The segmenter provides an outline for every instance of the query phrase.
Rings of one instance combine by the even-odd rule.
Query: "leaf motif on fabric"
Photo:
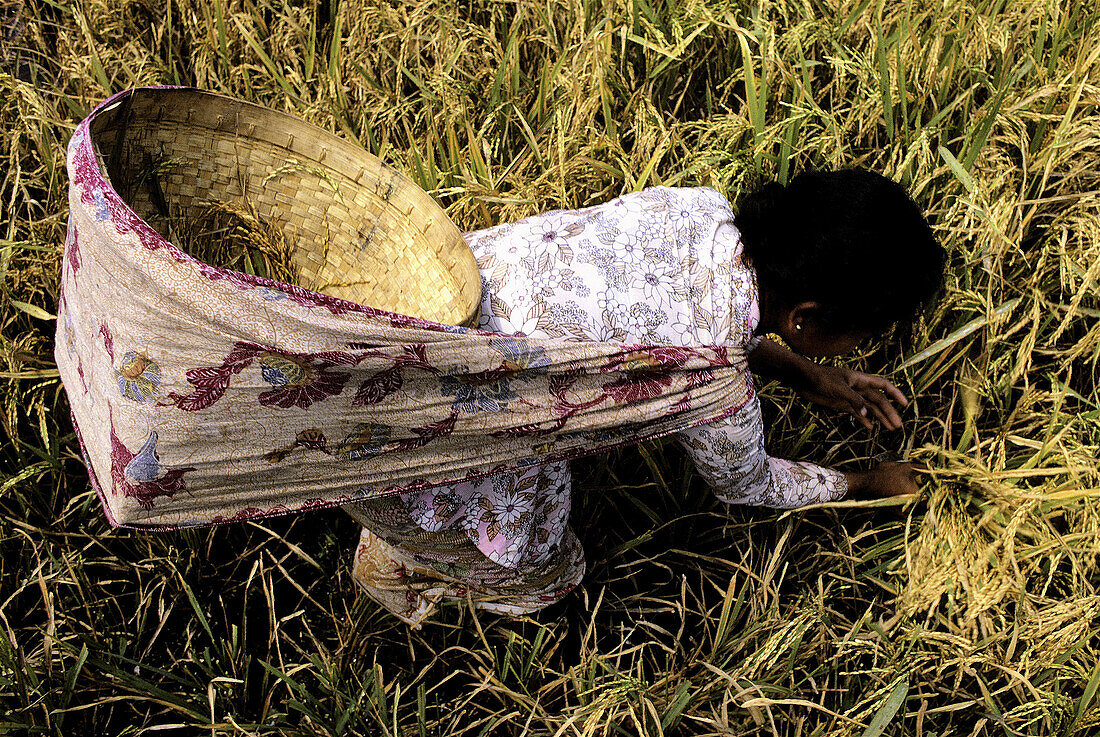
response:
[[[627,373],[624,377],[604,385],[604,391],[619,404],[624,404],[641,401],[653,398],[662,394],[664,388],[672,385],[672,376],[666,371],[645,371],[639,372]]]
[[[189,382],[195,386],[200,387],[210,387],[222,384],[224,389],[224,382],[227,382],[231,372],[224,366],[216,367],[202,367],[190,369],[186,371],[186,376]]]
[[[538,329],[544,331],[550,338],[560,338],[566,335],[567,333],[568,326],[559,326],[551,322],[547,319],[543,319],[538,325]]]
[[[237,342],[223,360],[221,366],[192,368],[185,372],[188,382],[197,388],[190,395],[183,395],[170,391],[168,398],[177,408],[186,411],[197,411],[209,407],[223,396],[229,384],[230,377],[250,366],[258,353],[263,350],[262,346],[247,342]]]
[[[361,383],[352,402],[352,406],[360,406],[377,404],[381,402],[389,395],[400,389],[403,383],[403,374],[400,366],[396,365],[377,373],[365,380]]]
[[[445,492],[439,492],[433,496],[432,503],[432,515],[434,520],[441,523],[445,522],[453,517],[460,510],[456,495]]]
[[[298,433],[295,443],[297,446],[314,449],[325,450],[327,444],[326,437],[322,431],[318,428],[309,428]]]
[[[181,395],[174,392],[169,392],[168,397],[177,408],[184,411],[196,411],[204,409],[210,406],[223,396],[229,382],[227,375],[223,382],[206,386],[195,391],[188,395]]]
[[[539,256],[534,268],[537,273],[544,273],[550,271],[553,265],[554,257],[550,252],[544,252]]]
[[[527,528],[530,522],[532,516],[530,512],[522,512],[503,525],[504,530],[509,534],[513,535],[517,535]]]
[[[495,317],[508,319],[511,313],[511,309],[505,301],[493,293],[490,297],[490,306],[492,313]]]
[[[152,431],[137,453],[131,453],[115,432],[113,416],[109,408],[109,419],[111,478],[115,491],[136,500],[140,507],[147,510],[152,509],[154,500],[162,496],[172,497],[177,493],[187,489],[183,477],[185,473],[196,471],[194,467],[172,468],[161,465],[159,456],[156,452],[157,433]]]
[[[106,323],[101,321],[99,325],[99,332],[104,341],[105,348],[113,364],[115,357],[113,343],[113,337]]]
[[[723,316],[716,329],[715,336],[728,336],[732,328],[731,317],[732,317],[731,313],[727,312]]]
[[[411,428],[412,432],[425,437],[432,438],[443,437],[451,434],[454,430],[457,418],[457,413],[453,413],[446,418],[437,422],[417,428]]]
[[[486,535],[487,539],[490,541],[494,540],[501,532],[501,523],[496,518],[487,526]]]
[[[578,338],[589,340],[593,340],[597,339],[591,333],[590,329],[586,326],[573,322],[565,323],[560,326],[554,326],[563,335],[567,333]]]
[[[426,346],[423,344],[408,344],[402,346],[402,353],[395,360],[395,365],[415,368],[438,373],[438,369],[430,364],[428,360]]]
[[[696,388],[704,386],[713,379],[713,372],[709,369],[699,369],[686,372],[686,381],[685,388],[689,391]]]
[[[230,368],[236,373],[250,365],[255,356],[266,349],[265,347],[254,343],[242,341],[238,341],[226,356],[222,365],[223,367]]]
[[[574,369],[561,373],[551,375],[548,381],[548,389],[551,395],[560,399],[568,391],[585,372],[581,369]]]
[[[694,280],[693,285],[697,288],[705,293],[710,293],[713,280],[713,272],[708,268],[702,268],[694,276]]]
[[[696,306],[694,310],[694,324],[697,329],[708,331],[713,331],[714,325],[714,317],[709,311],[701,307]]]
[[[544,319],[546,310],[545,308],[545,304],[537,300],[528,310],[525,316],[525,321],[536,320],[540,322]]]
[[[446,437],[454,431],[457,419],[457,413],[453,413],[440,421],[419,427],[410,428],[411,432],[419,437],[404,439],[395,444],[394,449],[399,451],[416,449],[425,446],[437,438]]]
[[[301,409],[307,409],[315,403],[341,393],[352,375],[342,372],[329,371],[327,362],[311,363],[307,354],[297,357],[310,364],[310,369],[299,379],[287,384],[277,385],[273,389],[260,393],[257,399],[261,405],[276,406],[286,409],[295,406]]]
[[[528,490],[533,488],[537,482],[538,476],[537,473],[520,478],[515,486],[514,490],[520,493],[521,498],[533,501],[535,495]]]
[[[491,436],[504,438],[509,437],[523,437],[547,435],[554,433],[564,427],[568,420],[568,417],[560,417],[553,422],[544,425],[540,424],[530,424],[494,431],[490,433]]]
[[[574,252],[571,246],[567,243],[560,243],[558,250],[558,260],[566,264],[571,264],[574,259]]]
[[[263,455],[264,460],[270,463],[278,463],[283,461],[293,450],[295,446],[291,445],[269,451]]]
[[[270,463],[278,463],[285,459],[294,449],[301,447],[318,450],[330,454],[328,449],[326,435],[318,428],[309,428],[298,433],[295,442],[283,447],[274,449],[265,454],[264,459]]]
[[[79,237],[77,229],[71,218],[68,224],[68,233],[66,255],[72,267],[74,273],[80,269],[81,265],[79,241]]]
[[[309,355],[312,359],[326,362],[334,365],[355,366],[366,357],[363,355],[357,355],[344,351],[323,351],[318,353]]]
[[[679,400],[668,408],[668,413],[673,414],[689,411],[693,404],[693,397],[690,391],[685,391]]]

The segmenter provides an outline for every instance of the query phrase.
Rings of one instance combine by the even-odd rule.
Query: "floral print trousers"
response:
[[[477,608],[508,615],[529,614],[557,601],[580,583],[586,568],[580,541],[568,526],[569,490],[567,484],[564,494],[552,493],[539,500],[538,514],[543,524],[525,525],[533,534],[527,547],[517,537],[495,534],[493,540],[508,541],[511,549],[488,555],[471,538],[479,535],[483,541],[492,533],[492,526],[498,524],[518,531],[522,515],[532,512],[501,509],[502,515],[492,516],[492,508],[471,522],[476,527],[446,525],[448,513],[455,510],[441,509],[439,530],[428,530],[415,522],[400,494],[344,507],[363,527],[353,565],[353,577],[374,600],[410,626],[418,629],[443,599],[469,599]],[[515,477],[507,475],[447,488],[449,492],[479,499],[489,499],[478,488]],[[519,476],[548,486],[551,474],[566,464],[552,464]],[[517,491],[516,495],[536,496],[533,491]],[[555,518],[555,523],[547,524],[547,516]]]

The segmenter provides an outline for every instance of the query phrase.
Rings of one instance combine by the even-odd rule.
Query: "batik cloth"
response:
[[[755,272],[745,260],[728,201],[710,188],[674,189],[661,187],[623,196],[609,203],[575,211],[555,211],[466,235],[483,278],[483,306],[479,326],[483,330],[557,340],[658,343],[683,347],[721,345],[747,353],[758,343],[759,305]],[[470,598],[477,606],[506,613],[531,612],[557,600],[582,580],[585,562],[577,539],[568,526],[572,482],[567,464],[559,461],[458,484],[410,492],[348,508],[365,525],[353,568],[356,578],[376,601],[410,624],[420,624],[443,598]],[[684,430],[676,437],[723,502],[791,508],[839,498],[848,490],[844,475],[828,468],[770,457],[766,454],[759,402],[754,393],[739,411],[714,422]]]
[[[204,264],[178,249],[134,212],[103,174],[91,124],[103,105],[77,127],[68,146],[69,216],[59,299],[55,356],[89,474],[112,524],[158,529],[218,523],[300,511],[488,477],[675,432],[729,415],[749,401],[751,390],[745,354],[738,345],[632,344],[614,330],[598,342],[493,333],[438,324],[382,311],[290,285]],[[513,319],[544,320],[517,306]],[[564,265],[572,260],[560,249],[554,258]]]

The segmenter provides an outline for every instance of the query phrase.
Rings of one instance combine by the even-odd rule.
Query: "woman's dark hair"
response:
[[[822,330],[836,334],[859,331],[886,332],[893,324],[909,324],[940,290],[946,257],[921,211],[902,186],[881,175],[862,169],[802,173],[785,186],[772,182],[740,199],[735,221],[741,235],[745,255],[756,270],[761,290],[791,305],[806,301],[817,301],[822,307],[815,318]]]

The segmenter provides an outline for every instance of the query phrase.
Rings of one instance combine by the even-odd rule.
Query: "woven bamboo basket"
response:
[[[200,217],[214,204],[245,209],[282,234],[297,285],[383,310],[454,325],[475,324],[481,301],[479,275],[474,257],[459,231],[438,204],[407,177],[358,146],[292,116],[232,98],[194,89],[140,88],[94,120],[91,134],[102,168],[113,187],[136,214],[171,240],[171,224]]]

